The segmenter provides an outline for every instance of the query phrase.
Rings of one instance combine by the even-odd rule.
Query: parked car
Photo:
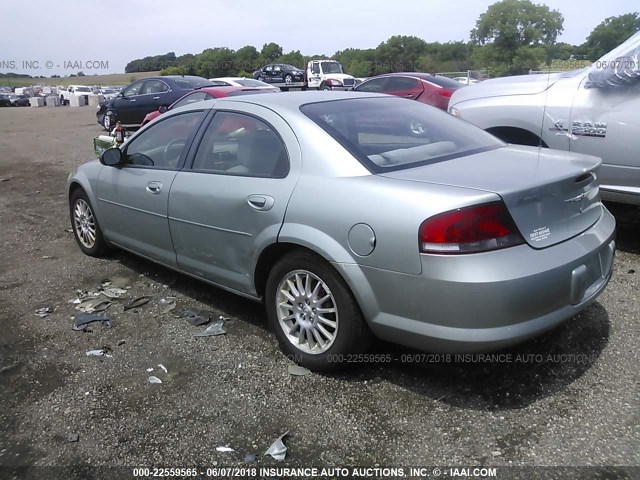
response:
[[[588,68],[562,73],[517,76],[490,80],[458,90],[451,99],[449,111],[510,143],[539,146],[590,154],[602,158],[603,165],[600,171],[600,186],[603,199],[636,205],[640,205],[640,134],[639,126],[640,96],[640,33],[637,33],[621,45],[595,62]]]
[[[115,98],[104,102],[98,106],[97,121],[105,130],[110,131],[118,120],[126,127],[139,127],[147,114],[156,110],[161,106],[169,106],[188,92],[199,87],[210,85],[209,81],[203,77],[191,76],[160,76],[137,80],[120,91]]]
[[[146,115],[142,123],[143,126],[150,122],[163,113],[182,106],[201,101],[230,96],[265,93],[272,93],[272,90],[268,90],[251,88],[234,86],[219,86],[215,87],[206,87],[200,88],[188,93],[168,107],[161,106],[158,110],[151,112]]]
[[[9,95],[10,103],[11,101],[11,106],[17,107],[26,106],[30,106],[30,100],[28,96],[24,95]]]
[[[81,165],[68,179],[71,224],[80,249],[87,255],[100,256],[110,247],[120,247],[266,305],[267,316],[283,351],[298,363],[315,370],[335,370],[368,348],[372,333],[386,340],[430,351],[471,352],[496,349],[520,342],[550,329],[587,308],[604,289],[611,276],[615,247],[615,221],[598,196],[599,158],[574,153],[507,145],[493,136],[440,110],[387,95],[346,92],[294,92],[275,95],[249,95],[195,103],[171,110],[133,135],[122,147],[109,149],[97,160]],[[428,136],[406,136],[406,129],[378,133],[358,130],[362,119],[383,114],[397,116],[397,122],[419,122],[430,132]]]
[[[408,72],[406,73],[392,73],[375,76],[354,87],[354,91],[374,93],[384,93],[414,100],[439,108],[446,111],[453,92],[464,86],[458,82],[447,77],[425,73],[415,72]]]
[[[99,94],[103,95],[103,96],[105,100],[110,100],[116,97],[120,90],[115,88],[100,88],[99,90]]]
[[[252,74],[254,79],[269,83],[282,83],[287,84],[304,82],[304,70],[288,64],[269,64],[262,67]]]
[[[460,77],[454,77],[451,79],[459,82],[465,85],[470,85],[478,83],[478,80],[470,77],[464,76]]]
[[[226,86],[249,87],[255,89],[259,89],[270,90],[275,92],[279,92],[281,90],[279,88],[262,81],[258,80],[240,77],[221,77],[209,79],[212,85],[217,86]]]
[[[71,97],[78,96],[84,97],[85,104],[88,104],[88,96],[95,95],[91,87],[83,85],[70,85],[59,92],[60,105],[69,105],[70,103]]]
[[[312,59],[307,62],[307,66],[305,74],[307,83],[306,86],[308,89],[329,90],[334,90],[338,91],[351,90],[356,84],[355,77],[345,73],[341,64],[337,60],[323,59]]]
[[[0,94],[0,107],[11,107],[12,105],[11,98],[10,100],[10,95],[6,94]]]

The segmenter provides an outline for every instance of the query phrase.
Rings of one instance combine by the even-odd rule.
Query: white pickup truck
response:
[[[355,77],[344,73],[342,66],[338,61],[334,60],[315,59],[308,62],[306,71],[307,89],[334,90],[351,90],[355,85]]]
[[[640,205],[640,31],[624,43],[585,69],[562,73],[517,76],[488,80],[455,91],[449,103],[449,112],[482,128],[509,143],[539,146],[590,154],[602,158],[603,163],[599,176],[602,199]]]
[[[93,91],[90,87],[82,85],[70,85],[65,89],[59,91],[60,103],[62,105],[69,105],[71,96],[85,96],[85,105],[88,104],[88,96],[94,95]]]

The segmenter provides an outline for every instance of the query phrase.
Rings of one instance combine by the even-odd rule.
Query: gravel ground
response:
[[[392,362],[355,364],[344,374],[293,376],[268,329],[262,306],[216,289],[121,251],[99,260],[82,255],[71,235],[64,181],[72,168],[93,156],[91,138],[101,133],[92,108],[0,109],[0,360],[0,466],[202,466],[243,465],[246,453],[258,456],[253,466],[437,465],[546,466],[638,466],[640,461],[639,360],[640,210],[614,206],[619,225],[614,279],[591,308],[544,336],[502,353],[502,359],[470,358],[461,359],[416,355],[404,362],[407,351],[380,341],[373,351],[396,358]],[[86,333],[71,330],[76,290],[95,291],[104,278],[129,287],[126,299],[116,300],[108,312],[114,321],[111,330],[94,323]],[[172,314],[186,308],[206,309],[228,318],[224,337],[193,338],[203,327],[195,327]],[[281,463],[263,454],[272,442],[286,431],[287,458]],[[128,299],[152,294],[153,300],[141,307],[123,311]],[[162,298],[176,297],[177,309],[163,314]],[[111,357],[87,357],[86,350],[109,348]],[[41,319],[33,313],[41,307],[52,307],[53,314]],[[18,471],[20,475],[43,478],[33,469]],[[163,384],[149,384],[148,376],[157,375]],[[231,446],[236,452],[216,452],[218,446]],[[16,472],[0,469],[0,476]]]

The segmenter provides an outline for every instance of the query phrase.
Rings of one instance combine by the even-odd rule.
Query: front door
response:
[[[252,276],[259,253],[268,245],[276,242],[286,209],[300,170],[300,149],[294,134],[286,122],[273,111],[252,104],[240,104],[231,111],[218,111],[208,125],[190,167],[179,172],[172,186],[169,202],[169,223],[179,266],[186,271],[241,292],[256,295]]]
[[[139,98],[144,82],[142,80],[133,83],[124,89],[114,100],[113,107],[117,114],[117,120],[121,121],[123,125],[131,125],[136,124],[134,120],[137,116],[136,112]]]
[[[176,265],[176,260],[169,232],[167,209],[170,188],[182,163],[186,148],[191,138],[204,116],[202,111],[174,115],[160,121],[130,140],[123,149],[124,160],[122,167],[103,167],[98,180],[98,213],[103,231],[108,239],[116,244],[134,251],[147,257],[171,265]]]

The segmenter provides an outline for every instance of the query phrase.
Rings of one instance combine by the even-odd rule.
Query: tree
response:
[[[273,42],[268,44],[264,44],[260,53],[259,59],[262,64],[272,63],[276,62],[277,59],[283,55],[283,50],[281,46]]]
[[[491,55],[496,61],[504,64],[507,73],[523,73],[521,61],[523,52],[520,47],[533,47],[543,45],[553,45],[563,29],[564,17],[556,10],[551,10],[545,5],[537,5],[528,0],[503,0],[490,6],[485,13],[481,14],[474,28],[471,32],[471,40],[478,45],[492,45]],[[517,54],[519,58],[518,65],[513,64]]]
[[[585,43],[580,46],[581,53],[591,60],[596,60],[622,43],[636,32],[640,31],[640,15],[637,11],[615,17],[609,17],[595,27],[587,38]]]
[[[247,45],[243,47],[236,51],[235,56],[236,63],[236,67],[239,71],[252,72],[258,69],[262,65],[258,65],[258,60],[259,54],[257,50],[254,46]]]

